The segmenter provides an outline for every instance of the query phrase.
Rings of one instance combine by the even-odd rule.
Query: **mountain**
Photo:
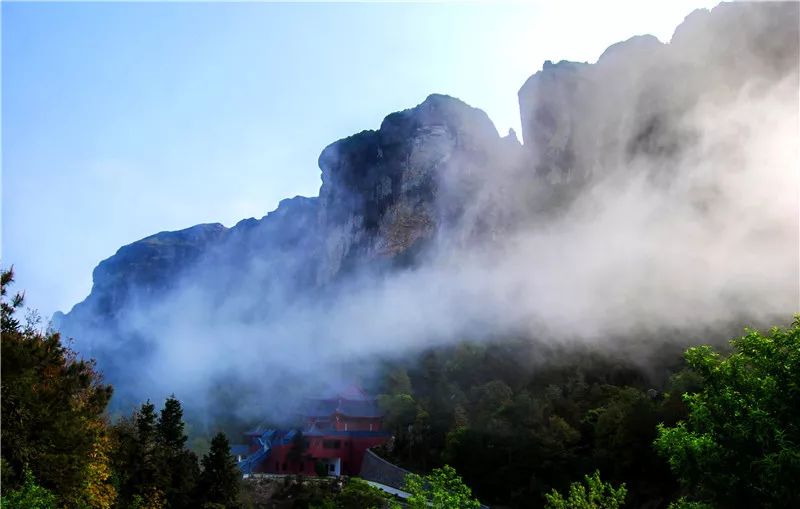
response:
[[[330,144],[318,157],[323,182],[318,197],[286,199],[262,219],[245,219],[229,229],[215,223],[156,234],[125,246],[95,268],[90,296],[54,321],[84,355],[92,355],[121,393],[141,400],[151,391],[208,391],[256,375],[265,387],[314,376],[330,381],[354,375],[351,362],[373,353],[395,354],[439,342],[506,334],[554,335],[554,329],[571,338],[617,337],[655,330],[780,317],[795,310],[797,219],[786,214],[797,201],[775,182],[794,182],[785,170],[797,159],[790,140],[788,156],[769,147],[770,141],[796,127],[798,68],[798,3],[734,3],[690,14],[667,45],[650,36],[638,36],[609,47],[595,64],[547,61],[519,90],[523,145],[513,132],[501,137],[486,113],[455,98],[435,93],[413,108],[387,115],[377,130],[366,130]],[[618,322],[634,314],[641,322],[622,329]]]

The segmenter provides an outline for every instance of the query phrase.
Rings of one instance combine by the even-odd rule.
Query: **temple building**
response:
[[[245,457],[238,456],[240,468],[244,474],[256,473],[317,475],[324,473],[328,475],[359,475],[363,458],[367,449],[387,442],[391,435],[382,429],[383,417],[376,400],[354,387],[331,397],[318,399],[306,399],[299,416],[304,425],[295,429],[273,429],[260,426],[244,435],[249,447],[249,454]]]

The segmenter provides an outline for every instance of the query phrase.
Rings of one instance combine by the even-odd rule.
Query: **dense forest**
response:
[[[720,353],[708,346],[662,348],[656,364],[586,346],[548,348],[524,339],[458,345],[430,350],[412,359],[384,363],[377,389],[394,439],[377,452],[416,473],[407,477],[408,507],[478,507],[478,500],[493,507],[591,508],[596,507],[797,507],[800,497],[792,484],[800,475],[800,317],[791,326],[763,332],[748,330]],[[358,479],[308,481],[288,478],[267,500],[254,483],[242,480],[224,433],[215,434],[201,459],[189,447],[181,402],[170,396],[160,408],[147,400],[134,414],[111,420],[106,411],[113,392],[91,361],[78,358],[56,331],[42,329],[34,312],[22,321],[23,293],[8,294],[14,272],[2,272],[2,508],[158,508],[313,507],[320,508],[401,507],[400,503]]]
[[[499,506],[524,507],[543,506],[547,492],[564,489],[574,480],[599,470],[604,480],[627,487],[626,507],[664,507],[681,496],[707,501],[714,507],[791,507],[800,503],[799,496],[788,487],[800,473],[797,443],[800,408],[798,361],[800,342],[797,320],[789,330],[774,329],[765,336],[753,330],[733,342],[726,358],[709,347],[692,347],[682,357],[675,348],[665,348],[662,366],[638,365],[629,359],[591,350],[544,354],[548,364],[539,359],[542,347],[530,341],[503,342],[491,345],[467,344],[427,353],[415,364],[391,368],[382,398],[395,434],[394,444],[381,452],[395,461],[422,470],[445,463],[453,465],[482,501]]]

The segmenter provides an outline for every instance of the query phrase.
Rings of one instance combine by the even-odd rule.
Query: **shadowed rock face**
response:
[[[85,352],[100,358],[107,372],[115,360],[104,359],[102,343],[113,336],[117,358],[121,344],[138,353],[142,348],[142,337],[119,326],[138,311],[172,297],[177,288],[222,296],[251,294],[250,302],[242,304],[242,317],[269,314],[269,301],[309,298],[350,274],[361,271],[376,272],[412,266],[438,236],[462,224],[464,211],[488,174],[509,166],[507,153],[519,154],[521,147],[515,139],[501,138],[485,113],[446,95],[432,95],[416,107],[387,116],[377,131],[365,131],[333,143],[322,151],[319,160],[323,181],[319,197],[284,199],[276,210],[260,219],[244,219],[230,229],[218,224],[196,226],[176,232],[161,232],[121,248],[115,255],[101,262],[94,272],[92,293],[67,314],[57,313],[53,321],[66,334],[80,338]]]
[[[244,321],[271,313],[270,302],[318,301],[355,275],[384,273],[422,266],[431,253],[458,254],[463,246],[487,245],[514,232],[519,225],[549,224],[591,184],[602,178],[640,171],[654,181],[668,183],[678,161],[695,148],[698,134],[682,119],[699,102],[725,102],[786,78],[797,81],[798,3],[748,4],[736,3],[690,14],[667,45],[650,36],[638,36],[609,47],[595,64],[549,61],[520,88],[519,98],[524,146],[512,134],[502,138],[484,112],[446,95],[432,94],[416,107],[388,115],[377,130],[364,131],[328,145],[318,158],[323,180],[318,197],[286,199],[262,219],[245,219],[230,229],[218,224],[194,226],[185,230],[159,233],[124,247],[94,269],[92,293],[67,314],[56,314],[54,322],[67,335],[79,337],[78,350],[96,356],[111,382],[118,382],[126,362],[140,357],[158,340],[154,331],[135,321],[136,312],[181,297],[180,306],[190,308],[196,294],[212,295],[211,304],[237,309],[231,316]]]
[[[281,201],[277,209],[261,219],[245,219],[229,229],[219,224],[200,225],[174,232],[161,232],[121,248],[115,255],[101,262],[93,273],[93,289],[86,301],[77,305],[71,314],[97,314],[110,317],[125,307],[133,289],[150,296],[173,288],[187,271],[203,268],[208,277],[214,279],[214,267],[226,267],[225,277],[212,283],[222,289],[233,284],[230,278],[263,278],[275,282],[274,273],[292,281],[293,291],[325,284],[344,271],[407,264],[436,233],[440,225],[458,222],[461,197],[451,196],[449,204],[440,198],[465,192],[476,175],[491,172],[490,164],[503,164],[497,158],[508,149],[486,114],[450,96],[432,95],[417,107],[388,115],[378,131],[364,131],[326,146],[319,158],[323,184],[318,198],[297,197]]]
[[[459,202],[468,201],[468,195],[450,199],[450,194],[460,194],[474,174],[491,172],[490,163],[500,164],[498,156],[503,150],[497,131],[485,113],[449,96],[431,95],[417,107],[387,116],[378,131],[365,131],[325,147],[319,159],[322,176],[320,222],[323,250],[318,282],[328,281],[342,270],[348,272],[365,264],[408,264],[443,225],[459,220]]]
[[[125,306],[129,291],[133,288],[150,295],[165,289],[182,270],[195,264],[206,252],[208,248],[223,239],[228,231],[220,224],[201,224],[177,232],[161,232],[119,249],[116,255],[101,262],[93,272],[94,285],[92,294],[100,297],[96,302],[96,312],[113,316],[115,312]]]

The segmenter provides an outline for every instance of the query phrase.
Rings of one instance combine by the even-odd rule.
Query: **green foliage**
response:
[[[135,453],[133,465],[133,475],[134,483],[142,490],[160,485],[159,467],[156,455],[157,448],[156,419],[155,407],[149,400],[141,406],[135,417],[136,434],[135,439]]]
[[[182,418],[183,412],[179,401],[171,395],[166,401],[159,415],[156,415],[155,406],[148,400],[132,417],[120,419],[112,428],[112,435],[115,445],[112,455],[112,464],[119,491],[122,506],[146,507],[166,504],[175,509],[195,507],[194,493],[199,475],[197,456],[185,447],[187,441]]]
[[[338,507],[343,509],[352,508],[362,508],[366,509],[381,508],[386,504],[386,495],[379,489],[358,478],[350,478],[337,498]]]
[[[24,293],[17,292],[10,300],[6,299],[8,287],[14,282],[13,266],[11,269],[0,271],[0,325],[4,333],[8,331],[18,331],[20,328],[20,324],[15,315],[16,310],[22,306],[24,299]]]
[[[434,469],[430,474],[423,476],[411,473],[406,476],[404,489],[411,495],[407,500],[408,506],[412,509],[477,509],[481,504],[472,497],[471,490],[452,467],[446,465],[441,468]]]
[[[711,505],[704,502],[690,501],[683,497],[678,500],[669,504],[668,509],[715,509]]]
[[[183,411],[180,403],[173,394],[166,401],[160,413],[156,427],[157,434],[156,441],[158,447],[156,454],[158,466],[161,471],[159,478],[169,507],[174,509],[189,508],[192,504],[192,496],[199,474],[197,456],[186,448],[187,439],[183,417]]]
[[[652,446],[658,422],[673,423],[687,414],[678,391],[693,384],[692,373],[677,374],[671,382],[669,376],[681,369],[681,347],[664,353],[663,378],[655,382],[648,371],[597,352],[543,353],[540,345],[527,341],[506,341],[494,344],[463,344],[426,353],[403,369],[390,365],[380,401],[387,412],[386,427],[393,432],[394,441],[376,452],[409,469],[425,471],[448,464],[455,468],[480,499],[491,505],[527,507],[544,505],[544,494],[556,489],[565,492],[575,477],[599,470],[615,485],[626,482],[629,503],[634,507],[676,497],[679,487],[665,460],[658,456]],[[393,388],[409,383],[397,384],[398,373],[408,373],[412,394],[392,394]],[[538,360],[545,354],[551,362],[544,364]]]
[[[57,506],[57,500],[55,495],[50,491],[37,484],[30,469],[25,468],[23,475],[23,484],[17,489],[9,492],[0,499],[0,509],[55,509]]]
[[[309,505],[309,509],[340,509],[336,502],[333,498],[328,497],[321,500],[313,503]]]
[[[309,478],[302,476],[287,476],[280,479],[249,479],[242,482],[242,490],[238,501],[242,509],[253,509],[266,507],[304,509],[382,509],[386,507],[388,495],[359,478]]]
[[[599,471],[595,471],[592,476],[585,476],[583,483],[577,482],[570,484],[568,498],[564,498],[556,489],[545,495],[547,501],[546,509],[618,509],[623,505],[627,492],[624,483],[617,489],[612,484],[601,481]]]
[[[224,433],[219,432],[212,440],[210,451],[201,459],[202,471],[199,482],[200,497],[203,502],[220,504],[226,507],[231,507],[236,504],[239,488],[239,483],[241,476],[234,459],[231,454],[228,440]]]
[[[384,394],[379,397],[378,402],[384,414],[387,421],[397,426],[406,425],[413,423],[417,414],[417,405],[413,398],[410,394],[402,394],[390,395]]]
[[[172,451],[179,451],[183,449],[187,441],[187,437],[184,430],[185,426],[183,419],[183,411],[180,403],[173,394],[166,401],[160,413],[156,427],[158,434],[158,441],[159,445]]]
[[[62,343],[58,333],[40,330],[35,320],[22,326],[14,315],[23,303],[22,293],[7,299],[7,289],[14,279],[12,270],[1,272],[2,349],[0,353],[2,375],[1,430],[4,489],[14,489],[26,480],[18,476],[27,465],[40,483],[56,496],[60,504],[71,506],[108,507],[114,501],[115,493],[109,481],[106,428],[103,415],[112,393],[111,387],[103,384],[91,361],[81,360]]]
[[[164,509],[166,506],[163,493],[157,488],[153,487],[150,487],[143,490],[145,494],[138,494],[133,496],[132,501],[127,507],[130,509]]]
[[[773,328],[766,335],[750,329],[742,338],[731,341],[734,350],[726,357],[706,346],[690,348],[686,353],[686,362],[704,378],[704,390],[684,397],[689,410],[688,418],[672,427],[660,425],[655,446],[690,493],[699,500],[722,506],[765,507],[781,507],[800,506],[800,493],[793,484],[800,478],[800,316],[788,329]]]

